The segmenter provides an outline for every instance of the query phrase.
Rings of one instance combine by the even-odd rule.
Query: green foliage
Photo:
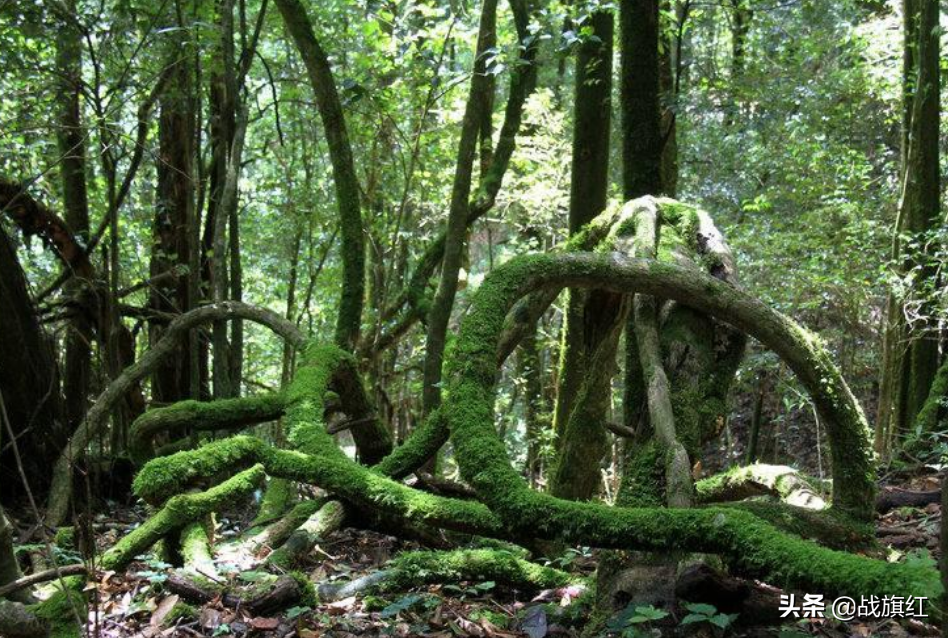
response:
[[[727,614],[718,612],[717,608],[710,604],[694,603],[686,603],[684,606],[689,613],[681,619],[680,625],[699,624],[706,624],[717,628],[722,631],[727,630],[736,619],[739,614]]]
[[[634,604],[630,604],[607,622],[607,628],[612,632],[618,634],[623,638],[643,638],[656,635],[661,633],[651,625],[668,617],[669,613],[650,605],[646,606],[638,606]]]
[[[383,618],[392,618],[405,611],[407,611],[423,603],[429,597],[421,594],[409,594],[382,609],[380,615]]]

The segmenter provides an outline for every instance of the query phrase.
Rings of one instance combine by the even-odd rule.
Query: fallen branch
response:
[[[450,551],[419,551],[402,553],[389,563],[384,569],[345,583],[325,583],[317,586],[317,593],[321,600],[338,600],[370,590],[388,591],[409,589],[426,585],[446,583],[495,581],[518,589],[537,590],[559,587],[581,580],[565,572],[534,563],[503,550],[477,549],[462,549]]]
[[[918,491],[904,490],[896,488],[885,488],[878,496],[876,502],[876,511],[879,513],[885,513],[893,509],[901,507],[922,507],[934,503],[939,503],[941,499],[941,489],[926,491]]]
[[[170,591],[189,601],[203,604],[219,599],[222,605],[229,608],[243,608],[254,614],[260,615],[278,611],[302,602],[307,595],[306,587],[301,585],[299,578],[293,575],[285,575],[278,578],[266,587],[266,591],[251,596],[236,594],[210,581],[188,576],[179,572],[175,572],[169,575],[164,585]]]
[[[824,509],[828,506],[811,481],[789,466],[755,464],[747,466],[734,468],[723,473],[699,481],[696,485],[697,500],[702,503],[709,503],[729,501],[738,501],[757,496],[771,495],[788,504],[810,509]]]
[[[6,598],[12,593],[32,586],[36,584],[50,581],[65,576],[85,575],[88,570],[84,564],[74,564],[59,567],[24,576],[14,581],[8,583],[0,587],[0,598]]]

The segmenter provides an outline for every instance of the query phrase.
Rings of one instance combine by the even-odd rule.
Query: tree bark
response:
[[[191,88],[190,52],[183,35],[171,41],[169,81],[160,97],[159,134],[159,159],[156,166],[158,184],[157,188],[150,273],[153,278],[170,271],[188,269],[190,264],[191,224],[194,217],[194,178],[192,165],[194,132],[194,118]],[[191,397],[191,339],[180,343],[174,355],[161,363],[152,378],[152,395],[154,402],[169,403]],[[199,274],[188,272],[163,285],[154,285],[151,289],[149,306],[155,311],[180,314],[191,310],[190,278]],[[165,327],[152,322],[149,327],[149,342],[154,345],[161,337]]]
[[[600,481],[599,466],[608,444],[602,424],[606,417],[615,365],[612,353],[619,337],[614,325],[626,316],[628,308],[620,297],[599,291],[570,290],[562,342],[554,419],[558,455],[556,468],[551,484],[551,493],[566,498],[584,500],[594,496]],[[613,41],[613,13],[609,9],[594,12],[590,20],[591,33],[580,46],[576,60],[570,201],[569,208],[569,231],[572,236],[603,211],[606,205],[609,177]],[[569,427],[574,411],[583,414],[583,422]],[[597,370],[595,375],[586,376],[591,369]],[[580,406],[579,399],[589,403]]]
[[[15,249],[4,229],[0,226],[0,305],[3,309],[0,315],[0,389],[9,419],[33,493],[44,494],[49,485],[48,468],[68,440],[69,430],[66,426],[60,392],[58,370],[52,344],[37,320],[29,295],[26,279],[18,261]],[[9,435],[4,427],[0,435],[6,449],[0,456],[0,479],[3,485],[2,495],[4,502],[21,492],[23,488],[11,446],[7,447]]]
[[[927,399],[938,368],[938,349],[936,329],[932,315],[931,292],[937,285],[935,272],[929,261],[929,243],[924,236],[940,223],[939,129],[940,125],[940,53],[939,10],[936,3],[904,0],[902,168],[902,190],[893,241],[893,254],[902,277],[916,270],[913,288],[905,299],[890,294],[887,307],[880,403],[876,439],[876,450],[885,451],[887,442],[914,424]],[[909,322],[905,314],[906,303],[917,300],[919,317]],[[902,236],[907,234],[924,248],[918,249],[903,245]]]
[[[359,338],[363,305],[365,270],[364,234],[361,215],[359,185],[355,169],[343,111],[328,58],[316,37],[305,8],[299,0],[276,0],[277,6],[304,62],[315,97],[327,140],[333,171],[342,241],[343,284],[336,328],[336,344],[348,350],[353,350]]]

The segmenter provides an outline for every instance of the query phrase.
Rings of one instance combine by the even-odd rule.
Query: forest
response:
[[[941,2],[930,0],[0,0],[0,635],[8,638],[319,637],[383,636],[543,638],[948,636],[948,491],[940,489],[948,464],[948,219],[942,209]]]

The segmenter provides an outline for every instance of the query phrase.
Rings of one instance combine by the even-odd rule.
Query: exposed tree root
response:
[[[329,501],[297,527],[282,545],[267,556],[267,563],[284,568],[288,568],[298,563],[312,551],[313,547],[330,533],[340,528],[344,522],[346,514],[344,505],[338,501]]]
[[[611,508],[589,503],[573,503],[537,494],[533,497],[515,494],[523,518],[518,525],[507,528],[483,503],[445,498],[415,490],[345,459],[328,459],[275,449],[256,439],[240,436],[149,462],[138,476],[142,484],[157,492],[183,489],[182,478],[193,481],[224,472],[227,468],[259,463],[271,474],[322,487],[362,508],[381,511],[430,526],[504,539],[537,538],[588,544],[600,547],[652,551],[679,549],[721,554],[726,561],[745,574],[766,578],[779,585],[830,593],[893,592],[900,590],[922,593],[936,590],[937,572],[900,564],[890,564],[843,552],[831,550],[781,531],[745,509],[712,507],[683,510],[660,508]],[[791,510],[781,512],[789,517]]]
[[[239,436],[148,462],[135,480],[136,493],[153,504],[169,500],[163,510],[106,554],[105,566],[122,565],[170,529],[179,528],[222,505],[225,494],[252,489],[266,473],[273,477],[315,485],[357,507],[423,525],[502,539],[543,539],[609,548],[661,552],[680,550],[719,554],[732,568],[778,585],[825,593],[936,596],[940,585],[936,571],[908,564],[892,564],[825,548],[777,529],[752,510],[755,506],[672,509],[659,507],[611,508],[600,504],[569,502],[532,491],[507,460],[505,448],[495,431],[493,409],[498,345],[509,309],[531,291],[590,286],[625,295],[638,293],[670,298],[751,334],[778,353],[796,373],[814,401],[830,438],[834,489],[832,514],[867,521],[873,513],[874,481],[866,422],[858,405],[818,339],[792,321],[725,283],[687,267],[611,254],[537,255],[517,258],[493,270],[475,294],[447,371],[446,402],[407,443],[373,470],[347,459],[323,426],[326,393],[332,388],[344,403],[359,392],[345,389],[337,371],[353,370],[347,381],[360,387],[351,356],[334,348],[309,347],[286,393],[285,421],[293,451],[279,450],[251,437]],[[482,501],[452,499],[417,491],[389,477],[403,477],[442,445],[448,426],[462,474]],[[634,201],[618,212],[604,214],[580,235],[630,232]],[[195,483],[248,467],[243,473],[201,494],[180,496]],[[361,408],[352,403],[342,408],[352,418]],[[783,506],[783,514],[797,511]]]
[[[304,575],[298,574],[289,574],[278,577],[242,592],[236,593],[212,581],[179,572],[170,574],[165,584],[168,590],[191,602],[206,603],[219,598],[224,606],[232,608],[243,608],[255,614],[263,614],[275,612],[297,604],[313,604],[313,588]]]
[[[262,441],[248,436],[238,436],[206,444],[200,450],[183,451],[171,456],[155,459],[144,466],[136,479],[135,488],[138,495],[147,501],[154,502],[186,490],[190,484],[216,476],[227,471],[259,463],[269,475],[315,485],[365,510],[376,510],[427,525],[499,538],[509,538],[504,525],[480,502],[446,498],[416,490],[351,461],[340,452],[328,458],[273,448]],[[325,437],[332,444],[331,436],[318,426],[311,438]]]
[[[828,505],[817,490],[812,480],[803,476],[796,470],[788,466],[754,464],[749,466],[737,467],[720,474],[699,481],[696,485],[697,498],[700,503],[711,503],[729,501],[738,501],[762,495],[773,495],[788,504],[810,509],[825,509]]]
[[[248,496],[263,482],[265,475],[262,465],[256,465],[204,492],[192,494],[179,494],[168,499],[163,508],[144,523],[123,538],[103,555],[101,565],[103,569],[118,570],[124,568],[138,555],[142,553],[171,532],[183,528],[222,507],[232,505],[235,501]]]
[[[372,590],[385,591],[394,591],[441,583],[495,581],[516,588],[527,590],[536,590],[563,586],[581,580],[566,572],[536,564],[505,550],[471,549],[448,551],[420,551],[403,553],[390,562],[384,569],[346,583],[325,583],[317,586],[317,594],[321,600],[337,600]]]

